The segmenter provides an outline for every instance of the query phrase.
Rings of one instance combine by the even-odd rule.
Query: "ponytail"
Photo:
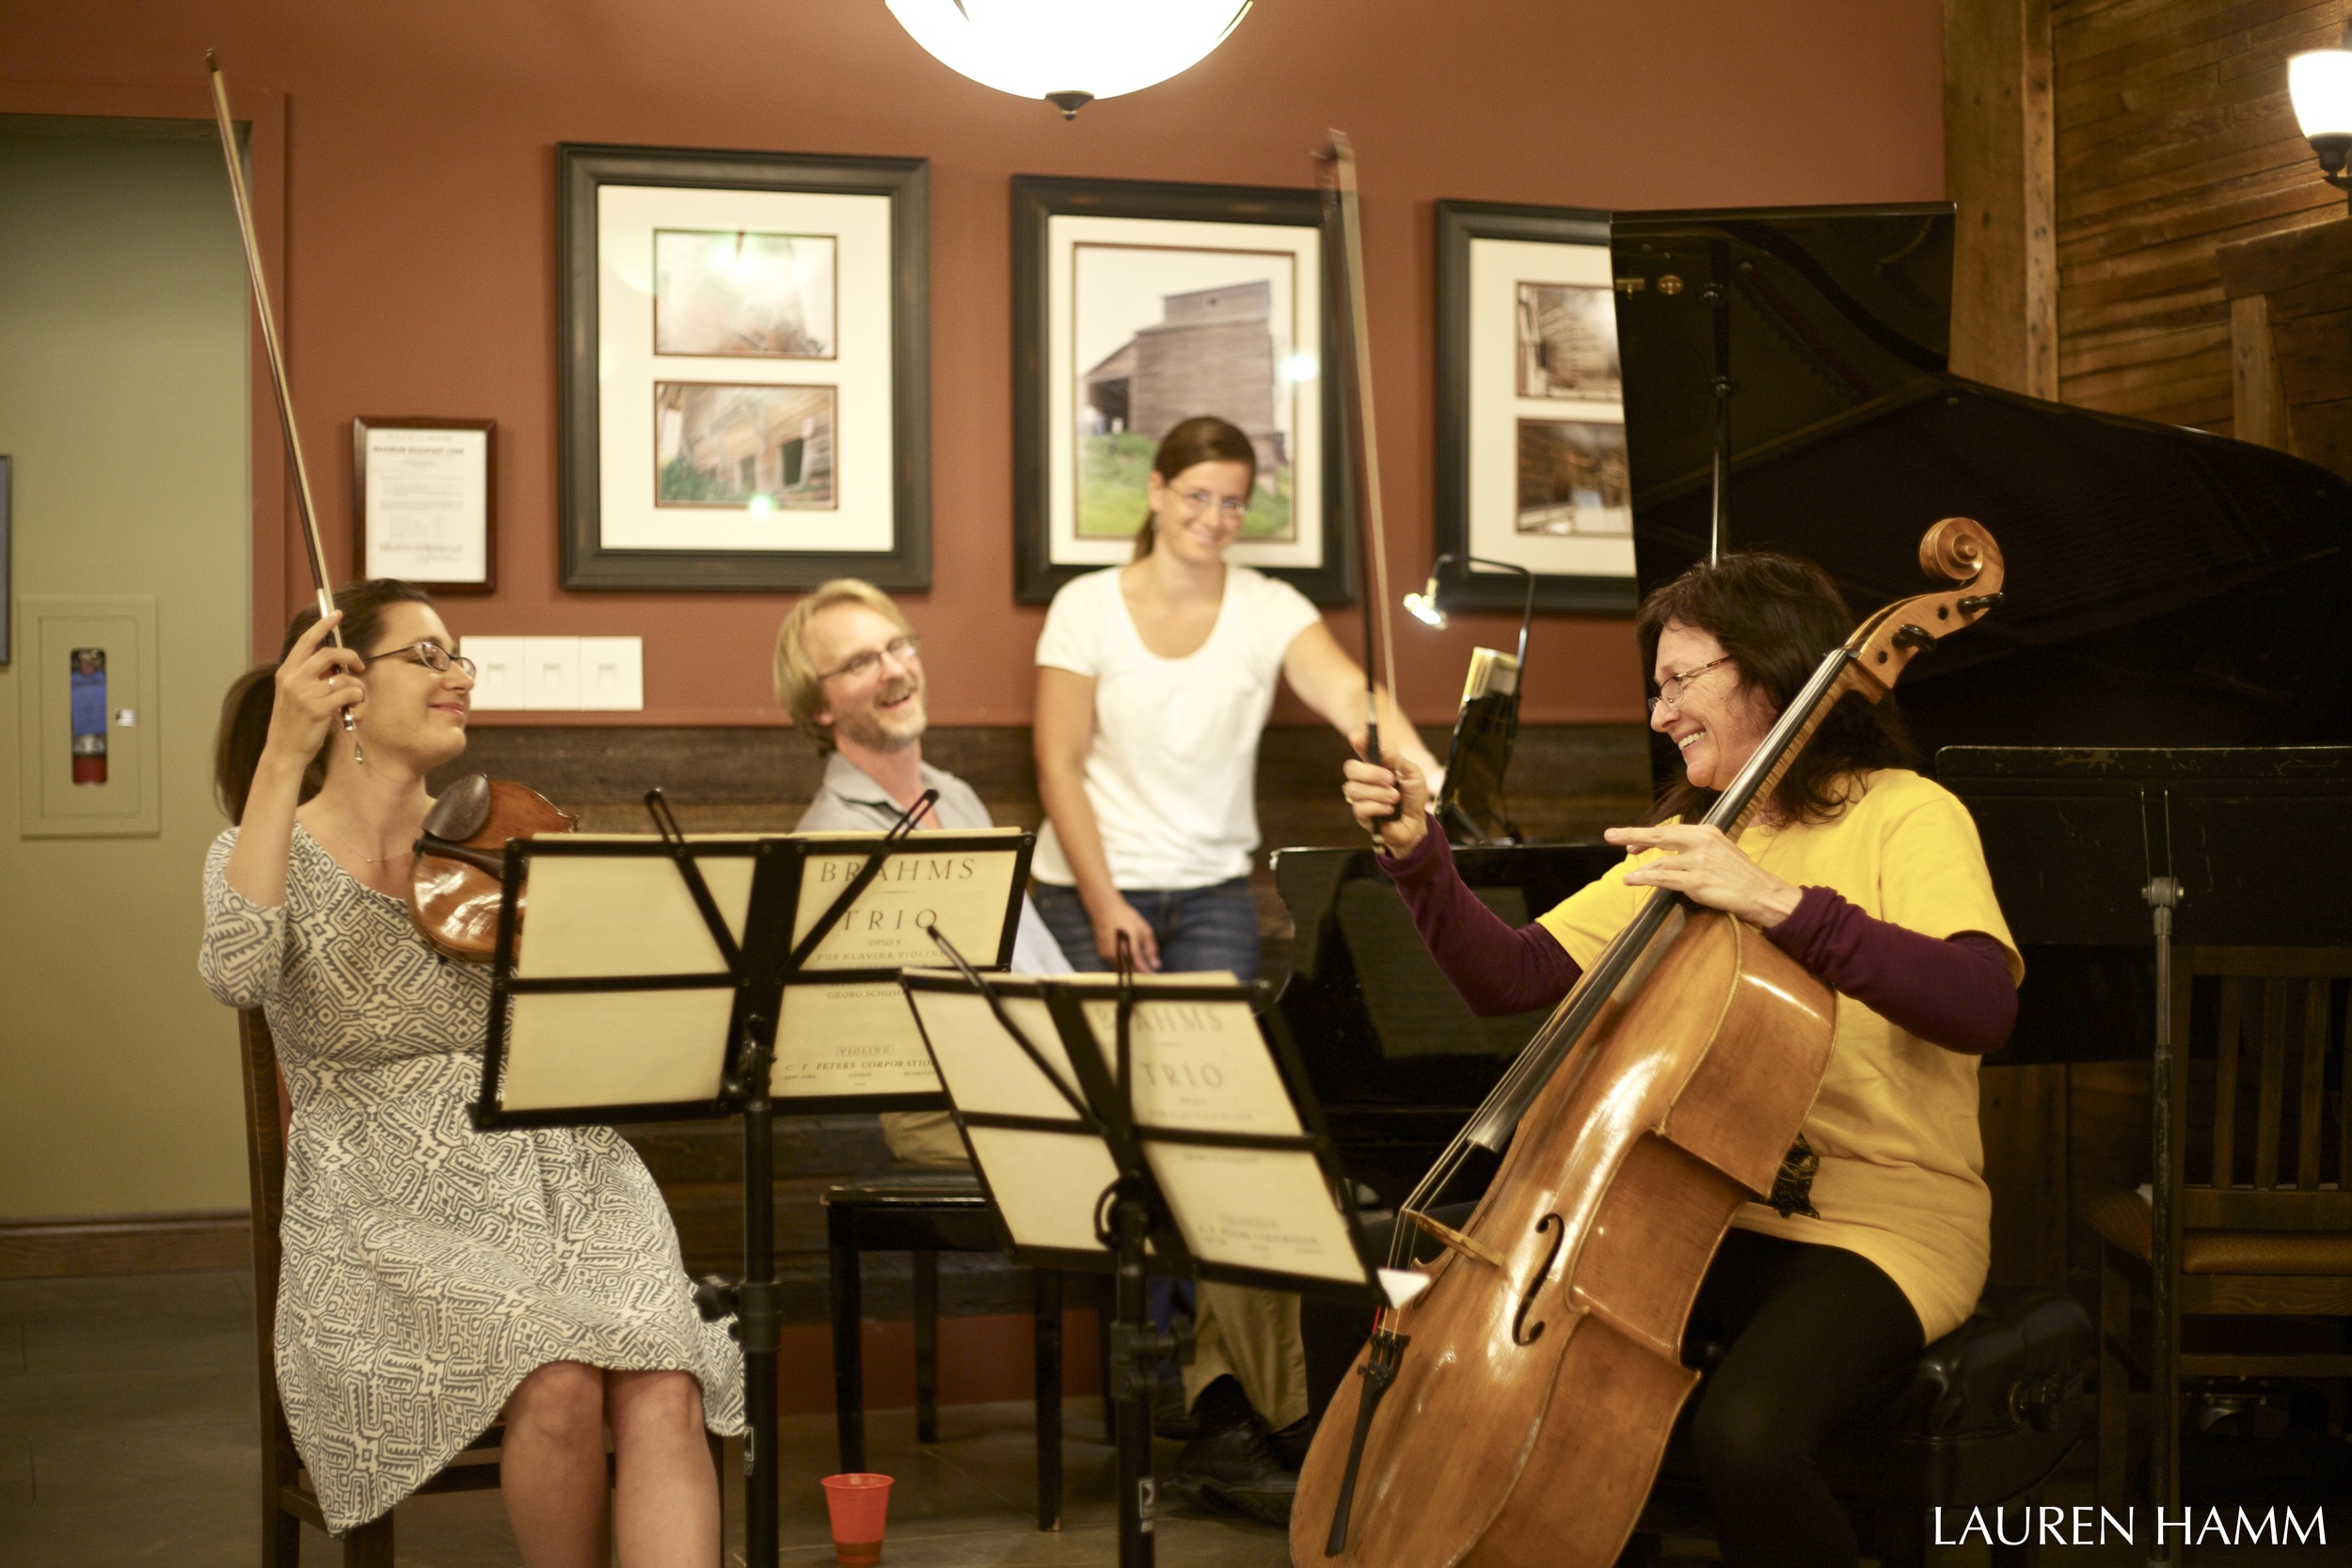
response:
[[[260,760],[266,746],[274,707],[275,679],[279,664],[261,663],[246,671],[233,682],[224,700],[215,748],[215,783],[217,800],[232,822],[241,822]],[[403,601],[431,605],[430,596],[421,589],[399,579],[378,578],[344,585],[334,597],[344,617],[340,628],[346,646],[362,649],[378,640],[385,610]],[[315,795],[325,783],[326,747],[324,743],[306,767],[298,799],[306,800]],[[281,646],[279,662],[320,616],[316,605],[309,605],[293,618]]]

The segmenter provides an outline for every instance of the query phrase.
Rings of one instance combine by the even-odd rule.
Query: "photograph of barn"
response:
[[[703,506],[765,509],[830,509],[834,507],[835,392],[834,388],[657,382],[657,507]]]
[[[1242,530],[1246,539],[1290,539],[1291,383],[1283,374],[1289,333],[1276,319],[1276,290],[1272,278],[1234,278],[1235,254],[1079,245],[1075,272],[1079,343],[1101,341],[1107,313],[1126,313],[1124,341],[1079,372],[1074,404],[1079,424],[1076,532],[1080,538],[1133,534],[1146,512],[1146,483],[1153,453],[1166,432],[1185,418],[1214,413],[1248,434],[1257,451],[1257,490]],[[1117,273],[1137,271],[1139,261],[1164,267],[1171,257],[1195,263],[1184,270],[1227,274],[1226,279],[1178,292],[1148,293],[1121,285]],[[1244,265],[1290,264],[1288,255],[1239,258]]]
[[[1623,402],[1622,376],[1612,291],[1597,285],[1566,285],[1521,281],[1517,289],[1518,396],[1613,403]]]
[[[832,359],[835,353],[834,272],[836,243],[833,236],[725,231],[656,230],[655,352],[665,355]]]
[[[1518,422],[1518,532],[1524,534],[1598,536],[1629,536],[1631,530],[1629,470],[1623,424],[1590,421],[1520,419]]]

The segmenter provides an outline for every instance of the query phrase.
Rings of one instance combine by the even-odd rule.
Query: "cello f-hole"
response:
[[[1538,1291],[1549,1278],[1565,1242],[1565,1221],[1557,1212],[1545,1214],[1536,1227],[1536,1234],[1551,1233],[1552,1240],[1543,1264],[1534,1272],[1523,1292],[1514,1317],[1513,1338],[1515,1344],[1523,1347],[1533,1345],[1544,1331],[1546,1323],[1538,1323],[1530,1327],[1525,1323]]]

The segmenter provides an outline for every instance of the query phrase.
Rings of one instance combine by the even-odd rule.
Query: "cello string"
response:
[[[280,343],[269,302],[246,184],[237,150],[223,73],[214,51],[206,54],[216,126],[239,227],[250,289],[280,418],[281,429],[294,475],[307,556],[313,579],[320,616],[331,613],[334,604],[306,465],[299,439]],[[352,741],[354,762],[364,763],[365,755],[357,734],[358,721],[348,705],[342,710],[342,726]],[[339,627],[330,629],[328,640],[337,648],[347,647]]]

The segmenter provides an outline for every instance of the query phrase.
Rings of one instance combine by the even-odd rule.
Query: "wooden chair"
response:
[[[2177,1059],[2172,1080],[2173,1312],[2179,1316],[2352,1317],[2352,1168],[2347,1165],[2345,1099],[2346,982],[2352,980],[2352,949],[2193,947],[2176,951],[2171,1007]],[[2151,1420],[2180,1429],[2180,1381],[2193,1377],[2352,1378],[2352,1354],[2180,1354],[2166,1367],[2137,1353],[2132,1331],[2133,1298],[2149,1293],[2153,1234],[2151,1205],[2137,1193],[2115,1193],[2086,1204],[2085,1216],[2102,1239],[2098,1491],[2100,1503],[2118,1508],[2127,1500],[2130,1377],[2137,1370],[2152,1389]]]
[[[262,1568],[298,1568],[301,1526],[327,1529],[310,1479],[303,1468],[278,1395],[274,1359],[275,1317],[279,1273],[286,1135],[291,1111],[264,1013],[253,1008],[239,1013],[248,1152],[262,1457]],[[499,1486],[503,1426],[495,1423],[443,1469],[417,1488],[417,1495],[493,1489]],[[389,1513],[341,1536],[343,1568],[394,1568],[394,1517]],[[710,1438],[714,1468],[723,1476],[719,1438]]]

